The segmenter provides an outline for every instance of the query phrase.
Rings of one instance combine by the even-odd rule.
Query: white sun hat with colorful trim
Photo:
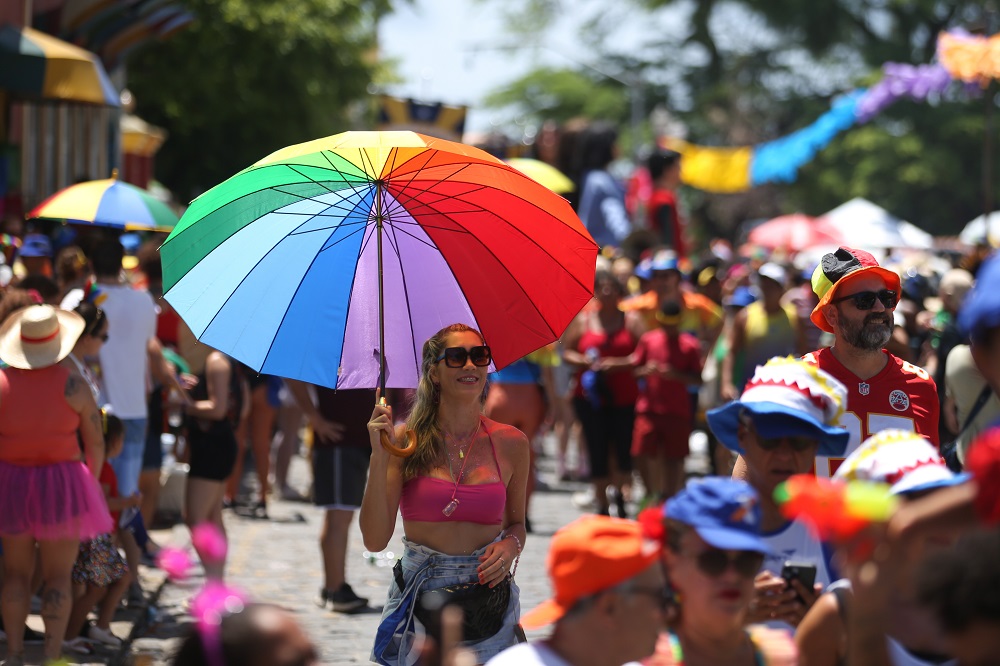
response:
[[[850,435],[847,430],[837,424],[846,406],[847,391],[843,384],[831,375],[804,361],[789,356],[772,358],[765,365],[757,367],[754,376],[747,384],[740,399],[708,412],[707,417],[711,430],[726,447],[738,453],[744,453],[737,435],[741,413],[749,414],[759,436],[765,439],[785,437],[808,437],[819,443],[818,455],[840,457],[846,449]]]
[[[858,480],[888,484],[892,494],[904,494],[924,491],[961,484],[970,478],[968,474],[956,474],[950,470],[936,448],[924,437],[914,432],[888,428],[870,437],[841,464],[833,478],[842,481]]]

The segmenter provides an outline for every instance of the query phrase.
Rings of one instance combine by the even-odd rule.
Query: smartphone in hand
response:
[[[783,566],[781,573],[781,577],[791,586],[792,580],[797,580],[807,589],[812,590],[815,583],[817,568],[814,564],[805,562],[786,561]],[[799,601],[805,604],[805,600],[798,595]]]

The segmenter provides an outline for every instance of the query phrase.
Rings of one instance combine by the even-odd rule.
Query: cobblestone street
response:
[[[258,520],[226,512],[226,523],[231,543],[227,580],[246,591],[255,600],[279,604],[293,612],[320,650],[324,664],[369,663],[368,656],[391,578],[392,560],[386,555],[402,551],[401,519],[385,554],[367,554],[355,519],[350,537],[347,579],[358,595],[370,599],[367,610],[349,616],[318,608],[313,602],[322,580],[318,535],[322,522],[322,511],[308,504],[275,500],[269,504],[270,520]],[[553,532],[583,513],[573,504],[572,493],[586,489],[586,484],[577,482],[556,483],[553,458],[540,458],[541,480],[550,487],[535,492],[530,511],[534,532],[528,537],[516,577],[521,593],[522,610],[528,610],[548,597],[550,592],[545,572],[545,558]],[[201,584],[201,576],[179,584],[168,583],[161,589],[146,635],[135,640],[131,650],[134,664],[163,664],[177,645],[180,626],[190,621],[185,612],[185,604]],[[293,484],[305,492],[310,477],[306,459],[296,456],[292,471]],[[188,531],[181,526],[155,535],[160,544],[182,545],[189,543]],[[528,635],[529,639],[546,634],[544,630]]]

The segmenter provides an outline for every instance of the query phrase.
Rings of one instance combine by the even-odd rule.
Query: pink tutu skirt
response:
[[[74,461],[41,466],[21,466],[0,462],[0,536],[30,535],[41,541],[68,539],[88,540],[102,534],[111,532],[114,526],[99,484],[82,461]]]

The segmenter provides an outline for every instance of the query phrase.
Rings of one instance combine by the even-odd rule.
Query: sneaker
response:
[[[579,509],[584,510],[593,509],[596,505],[596,498],[592,487],[588,487],[586,490],[575,492],[572,496],[572,503]]]
[[[262,499],[254,504],[251,510],[251,516],[258,519],[267,520],[269,519],[269,514],[268,516],[266,501]]]
[[[16,656],[8,656],[6,660],[2,662],[0,662],[0,666],[24,666],[24,660],[23,655],[18,655]]]
[[[290,486],[282,486],[280,493],[281,498],[286,501],[299,502],[303,502],[308,501],[306,497]]]
[[[332,610],[336,612],[349,613],[367,607],[368,599],[359,597],[346,582],[339,589],[329,594],[328,599],[331,603]]]
[[[88,636],[90,639],[106,646],[117,648],[121,646],[122,640],[113,634],[110,630],[102,629],[96,626],[92,626],[88,632]]]
[[[63,651],[76,655],[91,655],[94,651],[90,643],[86,638],[77,637],[70,640],[64,640],[62,643],[62,647]]]

